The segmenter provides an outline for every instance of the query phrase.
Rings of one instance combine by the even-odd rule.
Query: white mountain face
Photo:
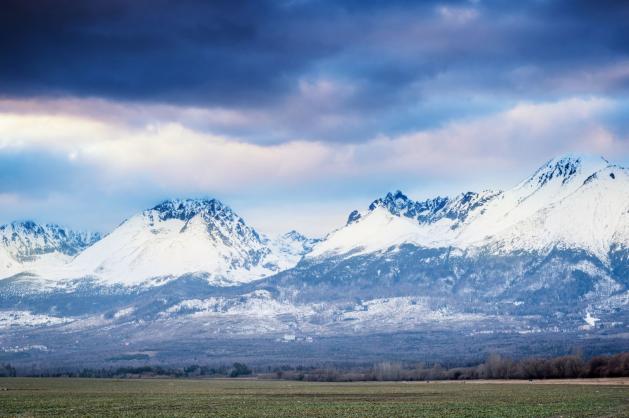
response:
[[[554,248],[583,249],[602,259],[606,259],[612,245],[629,245],[629,172],[601,158],[567,156],[550,160],[531,177],[510,190],[503,192],[464,193],[453,198],[441,197],[420,202],[413,201],[400,192],[390,193],[384,198],[374,201],[365,213],[352,212],[345,227],[331,233],[308,254],[309,258],[338,255],[355,255],[384,250],[403,243],[409,243],[428,248],[453,247],[463,250],[482,251],[488,250],[493,253],[507,253],[515,251],[548,251]]]
[[[560,187],[554,185],[557,190],[555,195],[549,195],[548,203],[536,209],[532,214],[518,218],[504,229],[496,233],[492,240],[497,249],[502,253],[516,250],[547,251],[553,247],[577,249],[583,249],[605,261],[612,246],[616,244],[629,246],[629,236],[626,232],[629,225],[629,171],[619,167],[610,165],[590,173],[584,180],[587,171],[564,179]]]
[[[14,224],[0,228],[0,328],[17,343],[37,346],[59,337],[95,341],[94,350],[112,350],[111,337],[143,347],[166,341],[199,339],[201,353],[207,352],[207,337],[275,335],[306,336],[390,333],[402,330],[448,329],[468,335],[505,332],[521,335],[532,333],[536,342],[543,333],[555,342],[557,333],[603,332],[611,345],[626,337],[629,308],[629,171],[599,158],[570,156],[553,159],[520,184],[504,192],[487,191],[415,202],[399,191],[374,201],[365,212],[352,211],[345,226],[316,241],[293,231],[275,238],[259,234],[227,206],[216,200],[169,200],[130,218],[105,237],[93,243],[95,237],[32,224]],[[62,342],[50,351],[67,349]]]
[[[555,248],[584,250],[606,262],[611,249],[629,247],[629,172],[601,158],[567,156],[551,160],[514,188],[504,192],[489,191],[464,193],[454,197],[439,197],[423,201],[414,201],[398,191],[373,202],[364,213],[352,212],[345,226],[331,233],[323,240],[308,239],[295,231],[273,238],[260,235],[228,207],[216,200],[169,200],[130,218],[102,239],[95,235],[77,233],[52,225],[42,226],[29,222],[0,226],[0,277],[9,277],[24,271],[48,280],[61,281],[90,277],[104,284],[121,284],[131,286],[150,282],[155,283],[189,274],[202,274],[214,285],[233,285],[257,280],[294,267],[302,258],[313,259],[328,256],[350,256],[386,250],[408,243],[425,248],[452,248],[475,253],[508,254],[514,252],[547,252]]]
[[[311,251],[314,246],[320,240],[309,238],[294,230],[281,235],[273,238],[262,237],[262,241],[269,247],[270,251],[266,261],[278,266],[279,270],[285,270],[294,266],[300,261],[303,256]]]
[[[73,231],[53,224],[41,225],[31,221],[15,222],[0,226],[0,278],[5,278],[24,271],[35,271],[62,266],[87,247],[100,239],[100,234]]]
[[[136,285],[151,279],[175,278],[187,274],[207,274],[210,282],[219,285],[228,285],[256,280],[290,267],[297,263],[308,246],[306,238],[288,235],[272,240],[260,235],[228,207],[217,200],[189,200],[166,201],[127,220],[101,240],[81,253],[56,275],[75,278],[89,276],[106,283],[118,283],[126,285]]]

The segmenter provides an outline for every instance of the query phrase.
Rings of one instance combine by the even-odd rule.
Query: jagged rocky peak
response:
[[[157,212],[160,220],[177,219],[185,221],[189,220],[200,213],[206,213],[212,215],[216,215],[222,213],[232,215],[233,211],[217,199],[171,199],[162,202],[148,211],[146,213]]]
[[[153,208],[142,213],[148,219],[149,225],[154,226],[156,222],[162,222],[172,220],[179,220],[187,224],[179,231],[183,233],[188,230],[190,221],[194,218],[200,219],[205,226],[210,237],[215,240],[221,241],[226,245],[241,245],[235,243],[250,242],[258,246],[262,244],[261,237],[255,229],[247,225],[245,221],[229,207],[217,199],[170,199],[162,202]]]
[[[57,252],[71,256],[75,255],[101,238],[100,234],[80,231],[74,231],[55,224],[40,224],[30,220],[26,221],[19,221],[0,226],[0,240],[2,245],[18,260],[26,260],[39,255],[53,252]]]
[[[369,211],[373,211],[378,207],[383,207],[389,210],[392,214],[399,215],[405,215],[410,217],[407,212],[412,211],[416,203],[399,190],[394,192],[390,192],[383,198],[376,199],[369,207]]]
[[[294,265],[284,261],[283,254],[273,254],[274,248],[269,241],[260,235],[229,207],[216,199],[174,199],[167,200],[128,219],[97,244],[83,252],[72,262],[74,270],[85,276],[89,275],[105,282],[133,285],[156,278],[177,277],[188,274],[204,274],[213,283],[223,285],[257,279]]]
[[[349,225],[356,222],[361,219],[361,213],[357,210],[353,210],[349,215],[347,220],[346,225]]]
[[[411,218],[417,218],[428,212],[434,213],[447,204],[448,198],[439,197],[421,202],[417,202],[407,197],[404,193],[399,190],[395,192],[390,192],[383,198],[376,199],[369,207],[369,211],[373,211],[378,207],[383,207],[393,214],[398,216],[402,215]]]
[[[374,210],[376,207],[381,206],[386,208],[394,214],[398,215],[405,209],[415,203],[410,199],[402,192],[398,190],[394,192],[389,192],[385,197],[376,200],[370,205],[369,210]]]
[[[583,155],[564,155],[552,159],[538,169],[528,182],[539,187],[543,186],[554,180],[559,179],[563,185],[575,178],[585,176],[586,178],[610,165],[609,161],[602,157],[598,157]]]
[[[385,197],[377,199],[370,204],[369,211],[374,211],[377,207],[382,207],[386,209],[391,213],[397,216],[405,216],[411,218],[416,218],[419,212],[425,211],[429,205],[434,209],[441,204],[436,200],[441,198],[434,199],[427,205],[420,204],[426,202],[417,202],[409,198],[401,191],[397,189],[397,191],[388,193]]]
[[[393,193],[389,193],[383,198],[375,200],[369,207],[369,211],[373,211],[378,207],[383,207],[396,216],[403,216],[415,219],[421,223],[432,223],[444,218],[463,221],[468,216],[471,211],[485,204],[501,193],[489,190],[484,191],[480,193],[472,192],[466,192],[452,198],[439,196],[434,198],[421,201],[414,201],[399,190]],[[353,211],[348,220],[348,224],[356,221],[362,217],[360,213]]]
[[[443,217],[450,219],[464,221],[469,214],[476,209],[483,206],[490,201],[501,194],[503,192],[490,190],[485,190],[479,193],[475,192],[470,192],[462,193],[454,198],[450,199],[443,209]]]

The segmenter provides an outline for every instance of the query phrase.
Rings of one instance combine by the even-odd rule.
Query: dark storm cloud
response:
[[[462,103],[472,97],[490,97],[497,102],[555,99],[576,94],[625,94],[629,83],[626,71],[629,58],[629,3],[622,1],[424,1],[265,1],[149,1],[9,0],[0,9],[0,95],[7,97],[60,96],[99,97],[114,100],[237,109],[265,109],[273,123],[265,128],[279,139],[293,137],[356,140],[379,132],[390,134],[421,128],[462,115]],[[318,96],[317,80],[334,81],[328,96]],[[467,114],[496,108],[495,103],[468,109]],[[242,134],[257,129],[259,125],[234,131]],[[313,83],[314,88],[304,89],[304,81]]]
[[[223,2],[119,1],[18,1],[3,5],[0,34],[2,53],[5,61],[0,70],[1,90],[6,95],[60,94],[89,95],[128,99],[177,101],[206,103],[251,100],[284,88],[290,74],[299,70],[304,64],[326,52],[328,47],[321,42],[301,36],[291,36],[279,10],[262,1],[242,2],[227,1]]]

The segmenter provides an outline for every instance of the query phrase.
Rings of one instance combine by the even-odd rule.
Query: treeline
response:
[[[17,370],[9,364],[0,364],[0,377],[15,377],[17,374]]]
[[[496,355],[491,355],[484,363],[471,367],[444,368],[438,364],[428,367],[420,365],[405,365],[400,363],[386,362],[379,363],[368,369],[357,369],[341,370],[333,368],[292,368],[285,367],[260,376],[273,379],[338,382],[351,381],[416,381],[449,380],[504,379],[556,379],[622,377],[629,377],[629,353],[621,353],[616,355],[606,356],[596,356],[587,361],[576,355],[571,355],[547,359],[543,358],[530,358],[519,360],[514,360]]]
[[[66,369],[22,372],[8,364],[0,365],[0,376],[63,377],[107,378],[148,378],[152,377],[205,378],[254,376],[263,379],[276,379],[328,382],[371,381],[417,381],[495,379],[552,379],[629,377],[629,352],[606,356],[598,356],[585,360],[579,355],[570,355],[552,358],[530,358],[515,360],[497,355],[490,355],[485,362],[474,366],[460,367],[444,367],[438,364],[428,366],[420,364],[407,364],[392,362],[381,362],[369,367],[300,367],[285,366],[273,368],[253,369],[242,363],[236,363],[214,367],[195,365],[181,367],[149,366],[72,370]]]
[[[102,368],[98,369],[86,368],[79,370],[58,369],[54,370],[32,371],[19,375],[30,377],[69,377],[92,378],[131,378],[168,377],[183,378],[206,377],[233,377],[250,376],[253,372],[249,367],[242,363],[233,363],[232,366],[223,365],[216,367],[193,365],[180,368],[148,365],[144,366],[132,367]],[[16,375],[16,369],[12,367],[13,373],[12,377]]]

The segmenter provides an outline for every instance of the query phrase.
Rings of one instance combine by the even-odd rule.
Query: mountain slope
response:
[[[418,331],[418,339],[407,345],[414,348],[419,340],[431,346],[431,334],[448,331],[447,343],[464,338],[466,351],[473,336],[483,335],[500,345],[517,334],[527,349],[530,344],[550,347],[557,341],[587,345],[598,335],[608,345],[629,347],[625,324],[629,323],[629,172],[602,159],[569,156],[553,159],[516,187],[503,192],[489,191],[415,201],[398,191],[376,200],[363,212],[352,211],[345,225],[321,240],[311,240],[293,231],[273,239],[259,234],[229,208],[216,200],[169,200],[129,219],[107,236],[57,268],[30,270],[40,276],[18,275],[0,281],[0,326],[5,346],[45,345],[57,340],[50,352],[62,353],[78,341],[94,341],[92,349],[76,348],[76,353],[109,352],[101,357],[170,344],[177,356],[189,356],[190,341],[197,341],[196,354],[206,355],[213,341],[220,349],[242,338],[267,338],[274,355],[277,348],[328,337],[341,338],[380,334],[384,340]],[[54,246],[17,240],[26,244],[0,253],[0,258],[29,257],[43,248],[71,259],[74,249],[63,253]],[[302,357],[301,345],[293,351]]]
[[[454,198],[440,197],[420,202],[413,201],[399,191],[374,201],[365,213],[352,212],[345,227],[333,232],[313,248],[309,258],[347,254],[353,255],[385,250],[393,246],[408,243],[429,248],[452,247],[464,250],[472,249],[506,253],[517,251],[548,251],[557,246],[561,248],[583,249],[603,259],[607,257],[611,245],[620,240],[625,244],[629,227],[621,222],[629,204],[629,178],[627,170],[613,165],[601,158],[567,156],[551,160],[535,172],[535,174],[512,189],[504,192],[464,193]]]
[[[608,166],[591,174],[574,190],[553,201],[526,218],[495,235],[493,245],[502,252],[524,251],[548,251],[553,248],[565,249],[567,248],[584,250],[607,262],[611,247],[615,244],[626,246],[629,242],[629,237],[626,233],[628,225],[627,212],[629,208],[629,171],[618,167]]]
[[[25,271],[30,271],[34,272],[64,265],[74,256],[100,239],[100,234],[73,231],[53,224],[41,225],[31,221],[15,222],[0,226],[0,279]]]
[[[207,200],[186,199],[166,201],[127,220],[106,237],[77,256],[69,265],[66,274],[76,277],[91,276],[106,283],[121,283],[127,285],[134,285],[156,278],[173,278],[188,274],[205,274],[214,284],[230,284],[258,279],[292,266],[299,260],[300,256],[289,251],[276,253],[267,238],[261,236],[226,205],[215,199]]]
[[[527,243],[539,242],[535,239],[526,237],[533,235],[544,235],[546,244],[559,244],[565,236],[558,235],[562,227],[546,229],[551,225],[546,223],[537,223],[533,220],[552,211],[562,211],[559,215],[570,219],[582,228],[593,229],[594,218],[586,216],[587,210],[583,209],[584,205],[603,205],[610,198],[615,200],[614,196],[608,196],[604,199],[592,202],[606,185],[598,181],[586,185],[597,177],[597,173],[610,169],[623,173],[624,169],[612,166],[607,160],[600,158],[577,156],[566,156],[553,159],[541,167],[529,178],[512,189],[501,194],[484,205],[482,212],[477,212],[462,229],[455,242],[454,246],[465,247],[489,244],[493,241],[507,241],[503,234],[512,235],[509,231],[519,225],[519,233],[523,234],[521,244],[504,248],[505,251],[527,249]],[[569,205],[560,203],[576,193],[582,193],[582,199],[573,199]],[[591,248],[584,242],[579,242],[574,248]],[[623,182],[627,185],[625,176],[620,176],[617,187]],[[523,229],[524,224],[528,224],[528,229]],[[618,196],[616,187],[613,192]],[[623,205],[615,201],[615,205]],[[538,249],[539,245],[530,249]]]

